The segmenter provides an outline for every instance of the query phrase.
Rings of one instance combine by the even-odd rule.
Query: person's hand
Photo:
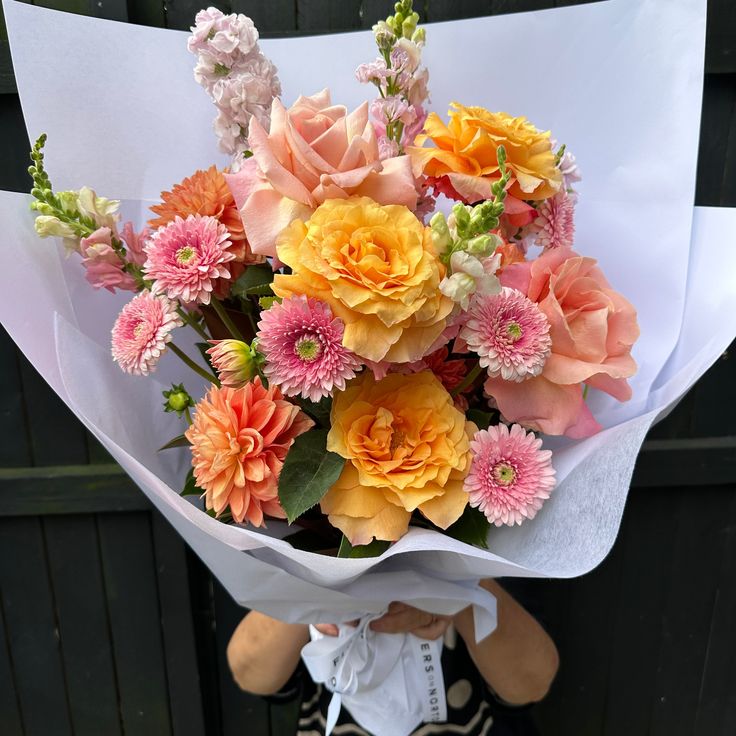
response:
[[[433,640],[443,636],[452,620],[452,616],[442,616],[424,611],[400,602],[392,602],[389,606],[387,613],[370,623],[370,629],[380,633],[411,633],[420,638]],[[314,627],[325,636],[337,636],[339,632],[337,625],[333,624],[319,624]],[[348,625],[356,625],[357,621],[348,623]]]

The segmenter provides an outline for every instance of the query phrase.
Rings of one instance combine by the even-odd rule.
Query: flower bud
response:
[[[437,253],[440,254],[444,253],[451,243],[452,239],[447,222],[442,212],[436,212],[430,220],[431,233],[433,244]]]
[[[259,373],[260,368],[265,360],[264,356],[257,351],[255,340],[249,345],[243,341],[232,339],[209,341],[213,347],[206,350],[217,373],[222,385],[237,389],[254,379]]]
[[[73,228],[68,224],[61,221],[58,217],[47,215],[41,215],[35,218],[34,226],[37,233],[40,237],[52,237],[75,238],[76,234]]]
[[[74,191],[61,191],[56,195],[63,211],[70,214],[76,213],[77,211],[78,192]]]
[[[172,384],[171,389],[162,391],[165,400],[163,409],[167,412],[175,412],[181,416],[188,408],[193,407],[195,403],[182,384]]]
[[[469,208],[461,203],[458,203],[453,206],[452,211],[455,217],[455,222],[458,233],[462,235],[469,225],[471,217],[470,215]]]
[[[490,234],[481,234],[468,241],[465,250],[472,255],[479,257],[484,257],[490,255],[495,248],[496,243]]]
[[[411,38],[412,41],[419,46],[425,45],[426,39],[426,32],[423,27],[415,30]]]

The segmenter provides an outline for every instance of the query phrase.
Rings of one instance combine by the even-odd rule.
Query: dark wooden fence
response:
[[[223,649],[242,612],[69,412],[2,332],[0,336],[0,733],[4,736],[107,735],[287,735],[293,731],[294,711],[241,694],[229,679]],[[555,688],[538,712],[538,721],[548,736],[732,736],[736,731],[736,361],[725,354],[665,422],[653,431],[640,457],[619,539],[606,561],[593,573],[572,581],[514,581],[514,591],[541,617],[558,642],[563,662]],[[736,4],[731,0],[710,0],[704,104],[696,203],[736,206]],[[251,15],[265,36],[364,28],[389,11],[390,2],[376,0],[268,0],[215,5]],[[0,188],[23,191],[29,184],[25,171],[28,142],[16,93],[4,27],[0,21]],[[148,25],[187,28],[201,4],[188,0],[48,0],[37,5]],[[422,18],[431,21],[576,4],[566,0],[426,0]]]

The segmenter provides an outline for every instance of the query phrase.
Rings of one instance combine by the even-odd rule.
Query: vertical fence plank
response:
[[[164,7],[165,11],[166,27],[171,29],[188,30],[194,23],[194,19],[197,12],[207,5],[199,0],[166,0]],[[224,12],[229,12],[229,7],[225,7],[220,3],[215,3]]]
[[[166,27],[166,14],[164,0],[128,0],[127,4],[128,18],[128,22],[136,24],[157,27]]]
[[[232,12],[243,13],[251,18],[262,36],[274,35],[285,35],[297,28],[297,17],[296,0],[271,0],[267,2],[256,2],[252,0],[232,0]]]
[[[676,520],[676,510],[672,503],[663,504],[661,494],[643,492],[630,500],[629,519],[617,542],[622,548],[624,571],[618,597],[613,603],[616,609],[616,616],[610,641],[611,659],[608,694],[604,718],[604,736],[648,736],[655,677],[659,654],[659,629],[662,609],[671,582],[668,573],[676,540],[672,531]]]
[[[25,731],[23,736],[72,736],[53,597],[50,585],[41,525],[37,518],[0,519],[0,587],[5,625]]]
[[[729,512],[723,516],[728,522],[718,535],[722,554],[719,577],[709,634],[694,731],[695,736],[709,736],[713,734],[736,734],[736,636],[734,624],[734,613],[736,609],[736,516],[736,494],[732,494]]]
[[[161,611],[161,624],[164,647],[173,732],[174,736],[199,736],[205,732],[196,656],[184,543],[159,513],[155,512],[152,517],[156,567]]]
[[[361,27],[361,21],[360,14],[361,4],[360,0],[297,0],[297,26],[300,31],[313,32],[336,32],[359,28]]]
[[[697,176],[696,203],[702,205],[720,205],[728,202],[732,205],[736,204],[736,200],[723,198],[729,196],[728,189],[729,185],[725,173],[730,141],[733,136],[734,117],[736,113],[736,75],[718,75],[708,74],[705,78],[703,101]]]
[[[26,408],[33,455],[35,465],[53,465],[84,464],[87,460],[87,451],[84,428],[81,424],[26,359],[21,355],[20,364],[23,392]]]
[[[729,523],[728,513],[700,513],[703,508],[716,509],[726,506],[734,490],[717,487],[705,488],[682,488],[677,495],[677,524],[671,529],[672,536],[677,540],[670,566],[662,568],[661,575],[672,581],[663,607],[661,643],[652,708],[650,736],[669,736],[676,733],[693,734],[706,655],[706,646],[712,618],[714,598],[717,587],[725,531]],[[697,559],[697,574],[686,574],[692,570],[692,561]]]
[[[0,326],[0,438],[0,467],[8,467],[30,465],[32,461],[29,439],[26,430],[20,379],[15,346],[4,329]]]
[[[7,639],[2,604],[2,598],[0,595],[0,732],[5,736],[23,736],[23,727],[11,656]]]
[[[141,736],[165,736],[172,733],[169,709],[165,662],[159,621],[160,615],[149,516],[144,513],[99,515],[98,519],[104,578],[118,679],[120,706],[124,732]]]
[[[106,607],[97,532],[93,515],[49,517],[43,521],[47,541],[49,564],[56,605],[74,736],[114,736],[121,733],[113,654]]]

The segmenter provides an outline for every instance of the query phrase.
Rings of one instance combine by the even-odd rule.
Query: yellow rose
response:
[[[330,523],[341,530],[352,544],[368,544],[373,538],[394,541],[406,533],[412,512],[417,509],[434,524],[445,530],[461,516],[469,498],[462,486],[471,462],[470,440],[477,429],[454,405],[451,397],[434,374],[428,372],[406,375],[392,373],[377,383],[370,371],[366,371],[334,398],[327,448],[347,459],[342,475],[322,499],[320,509],[329,516]]]
[[[326,302],[345,325],[343,344],[357,355],[369,361],[409,362],[421,359],[445,328],[446,318],[453,309],[453,302],[439,292],[439,285],[445,271],[433,248],[430,233],[408,208],[398,205],[381,206],[369,198],[359,198],[326,200],[306,222],[297,219],[281,233],[277,241],[277,252],[280,259],[292,269],[292,274],[275,276],[273,290],[279,296],[305,295]]]
[[[447,127],[435,112],[427,117],[424,129],[426,134],[417,136],[416,141],[420,147],[429,139],[435,144],[435,148],[412,147],[407,150],[412,159],[415,176],[447,177],[454,188],[468,203],[491,198],[491,186],[498,178],[497,146],[504,145],[507,155],[507,167],[512,173],[510,194],[521,200],[542,200],[554,195],[560,188],[562,179],[550,141],[550,132],[539,132],[525,117],[514,117],[502,112],[494,113],[480,107],[466,107],[453,102],[449,114],[450,119]]]

